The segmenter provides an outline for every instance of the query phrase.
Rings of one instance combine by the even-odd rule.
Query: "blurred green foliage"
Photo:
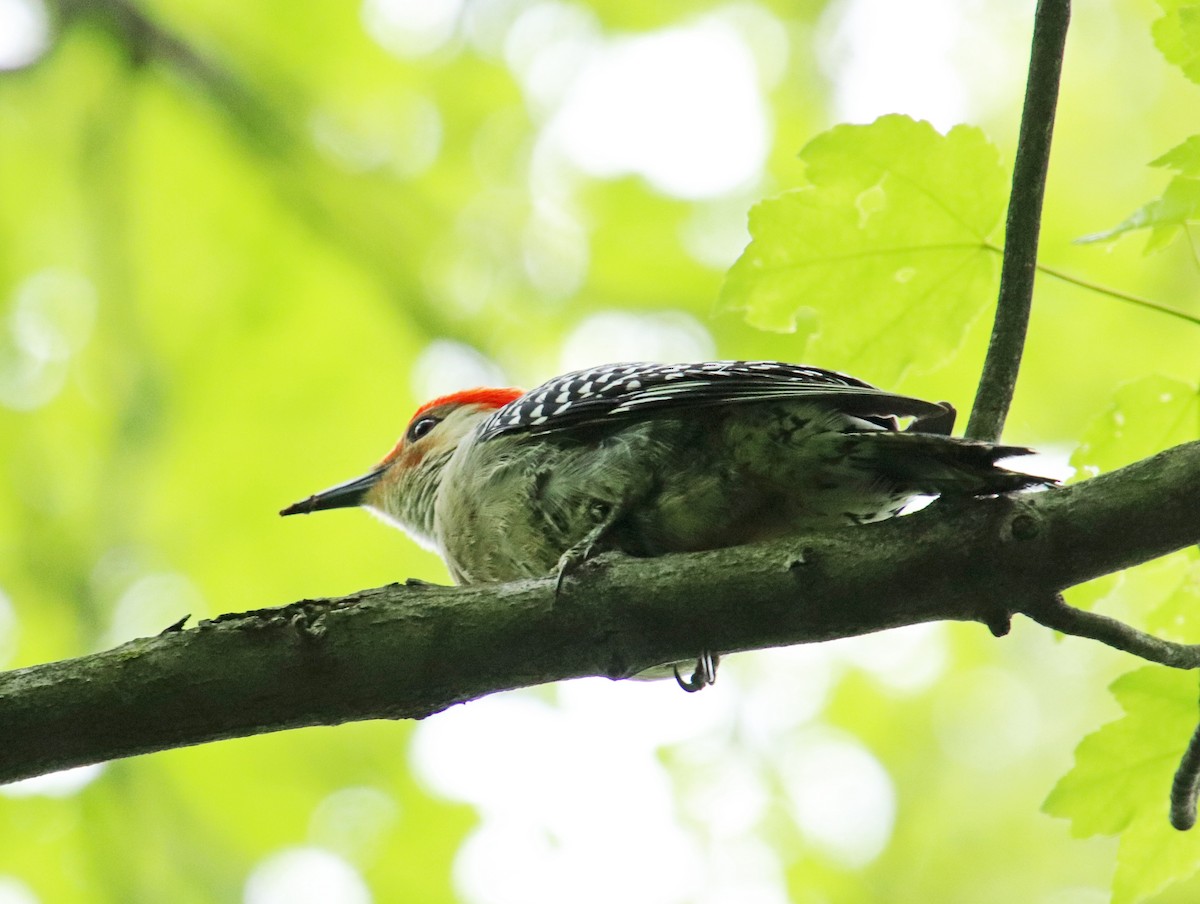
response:
[[[0,666],[17,667],[99,649],[193,619],[417,577],[444,580],[440,562],[356,511],[280,521],[282,505],[360,471],[381,455],[427,395],[483,380],[529,384],[581,363],[624,357],[780,357],[846,370],[892,388],[969,407],[986,340],[1032,3],[972,6],[975,31],[963,31],[941,64],[965,102],[912,93],[903,113],[952,118],[936,129],[904,117],[833,128],[850,105],[847,85],[883,87],[929,62],[945,22],[968,30],[967,18],[936,13],[886,43],[854,43],[874,4],[471,0],[465,3],[215,3],[210,0],[15,0],[8,8],[49,14],[42,46],[0,75]],[[0,791],[0,901],[1194,901],[1200,834],[1173,835],[1165,822],[1169,769],[1195,720],[1195,678],[1142,670],[1114,685],[1126,715],[1080,746],[1075,768],[1037,812],[1083,736],[1119,713],[1104,689],[1129,658],[1076,640],[1057,643],[1029,624],[997,642],[976,625],[738,657],[696,698],[604,682],[535,690],[465,707],[420,725],[361,724],[222,742]],[[1070,34],[1040,256],[1044,264],[1088,282],[1200,316],[1192,192],[1199,129],[1194,69],[1199,5],[1173,0],[1080,5]],[[1006,438],[1103,471],[1199,434],[1200,326],[1121,301],[1102,290],[1040,276],[1025,364]],[[1181,555],[1078,590],[1077,599],[1175,637],[1195,640],[1195,555]],[[661,72],[639,71],[604,107],[581,86],[662,54]],[[751,272],[755,256],[808,267],[774,287]],[[929,258],[924,244],[962,245],[952,256]]]

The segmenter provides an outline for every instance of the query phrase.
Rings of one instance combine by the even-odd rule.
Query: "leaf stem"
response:
[[[1038,272],[1075,286],[1177,318],[1191,324],[1200,326],[1200,316],[1173,308],[1162,303],[1093,282],[1039,262],[1036,267]],[[990,242],[984,242],[982,247],[986,250],[999,254],[1004,254],[1001,247]]]
[[[993,331],[966,434],[970,438],[996,441],[1000,436],[1013,395],[1030,315],[1040,222],[1066,34],[1070,16],[1070,0],[1039,0],[1036,10],[1028,78],[1009,203],[999,295]]]
[[[1107,296],[1168,315],[1200,327],[1200,316],[1181,311],[1151,300],[1110,288],[1076,277],[1065,272],[1038,263],[1038,271],[1067,283],[1097,292]]]

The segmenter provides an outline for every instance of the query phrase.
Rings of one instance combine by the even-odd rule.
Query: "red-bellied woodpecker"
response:
[[[851,377],[817,368],[767,361],[696,364],[613,364],[564,374],[526,393],[516,389],[472,389],[437,398],[417,410],[394,448],[372,471],[283,509],[285,515],[358,505],[374,510],[441,555],[457,583],[476,583],[563,574],[575,563],[607,549],[645,557],[739,545],[827,526],[868,523],[892,517],[917,495],[981,496],[1018,490],[1047,481],[997,466],[997,461],[1029,450],[949,437],[954,408],[886,392]],[[703,656],[690,690],[712,680]],[[909,430],[899,431],[897,418],[914,418]]]

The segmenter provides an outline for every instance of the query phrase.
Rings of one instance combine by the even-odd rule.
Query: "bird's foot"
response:
[[[572,547],[562,554],[558,561],[556,568],[555,595],[556,600],[561,593],[566,577],[575,571],[595,553],[595,544],[585,539],[585,541]]]
[[[685,680],[682,676],[677,665],[673,666],[675,679],[681,688],[688,693],[693,693],[701,690],[715,683],[717,670],[719,662],[719,655],[706,650],[702,652],[698,658],[691,677]]]
[[[601,501],[592,502],[593,517],[597,523],[584,538],[566,550],[559,558],[556,569],[555,594],[556,599],[561,593],[566,577],[599,552],[606,551],[605,541],[626,510],[626,506],[617,506]]]

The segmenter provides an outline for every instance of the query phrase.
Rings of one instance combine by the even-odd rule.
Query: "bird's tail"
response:
[[[926,495],[985,496],[1052,484],[1053,480],[999,466],[998,462],[1008,458],[1032,454],[1033,450],[1021,446],[1001,445],[929,433],[899,432],[873,432],[847,435],[864,440],[859,449],[868,448],[876,471],[900,485]]]

